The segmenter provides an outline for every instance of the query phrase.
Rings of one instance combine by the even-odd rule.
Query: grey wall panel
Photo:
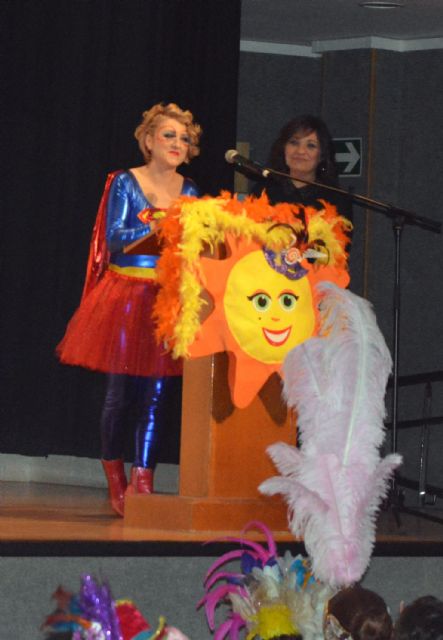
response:
[[[266,162],[271,144],[277,136],[281,127],[294,116],[301,113],[320,113],[321,99],[321,60],[316,58],[307,58],[279,55],[258,54],[242,52],[240,56],[238,124],[237,140],[249,142],[251,146],[251,158]]]
[[[401,54],[379,52],[377,65],[376,140],[374,159],[374,196],[426,216],[442,221],[441,172],[443,168],[443,128],[441,114],[443,110],[443,93],[441,85],[443,66],[443,54],[439,50]],[[439,317],[438,309],[442,303],[441,282],[443,275],[442,237],[407,225],[402,235],[401,272],[401,324],[400,373],[410,373],[443,368],[443,325]],[[388,337],[393,333],[389,324],[392,314],[391,288],[393,268],[393,235],[391,222],[380,223],[374,219],[372,227],[371,275],[370,298],[374,300],[380,315],[380,321]]]
[[[401,54],[377,51],[373,63],[373,67],[375,98],[373,104],[372,120],[373,128],[373,150],[370,169],[372,176],[369,195],[378,200],[399,205],[399,188],[401,161],[400,135],[403,85],[402,79],[403,65]],[[394,265],[394,234],[392,226],[392,220],[381,213],[371,212],[369,216],[367,245],[368,249],[368,281],[367,296],[374,304],[380,326],[390,347],[392,348]]]
[[[369,111],[370,92],[371,52],[366,50],[352,50],[354,51],[332,52],[324,55],[324,63],[322,94],[323,103],[322,108],[322,116],[334,137],[361,137],[363,146],[362,173],[360,178],[342,180],[342,186],[347,189],[351,188],[356,193],[365,194],[367,183]],[[365,227],[366,221],[365,210],[359,206],[354,206],[354,230],[352,248],[350,256],[351,290],[362,296],[364,289],[364,267]]]
[[[443,198],[442,183],[443,161],[443,51],[428,51],[407,54],[404,58],[404,84],[400,139],[401,150],[400,201],[402,205],[420,214],[443,221]],[[402,299],[404,314],[404,326],[401,364],[415,371],[438,368],[443,369],[443,324],[440,312],[443,302],[443,237],[412,228],[406,231],[402,255],[405,277]]]

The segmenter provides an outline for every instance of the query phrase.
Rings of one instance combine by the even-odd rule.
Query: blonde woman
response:
[[[198,145],[201,129],[193,120],[192,114],[171,103],[166,105],[158,104],[143,113],[143,120],[134,132],[145,161],[141,166],[109,174],[92,238],[85,286],[81,303],[69,324],[65,336],[56,349],[62,363],[81,366],[107,373],[107,389],[101,419],[102,463],[107,478],[112,508],[123,516],[125,493],[152,493],[160,429],[166,404],[171,404],[171,394],[180,394],[181,364],[171,359],[155,341],[151,313],[157,290],[155,271],[157,255],[125,255],[123,248],[155,229],[154,210],[167,208],[179,195],[199,195],[193,181],[177,172],[181,164],[187,163],[200,152]],[[128,486],[123,467],[123,449],[126,424],[129,408],[135,423],[135,457]],[[143,223],[137,215],[144,210],[148,210],[148,223]]]

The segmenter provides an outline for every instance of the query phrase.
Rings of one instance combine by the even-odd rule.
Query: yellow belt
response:
[[[109,270],[113,271],[122,275],[123,275],[145,279],[156,279],[157,277],[155,268],[145,267],[132,267],[134,266],[123,267],[113,264],[109,264]]]

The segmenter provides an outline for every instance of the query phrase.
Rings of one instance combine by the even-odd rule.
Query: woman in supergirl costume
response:
[[[187,163],[199,153],[200,126],[194,122],[192,114],[171,103],[166,105],[158,104],[143,113],[143,120],[134,132],[146,164],[109,175],[106,184],[93,234],[84,291],[80,305],[70,322],[57,350],[61,362],[107,373],[107,388],[101,419],[102,463],[107,478],[112,509],[123,516],[125,493],[153,493],[153,475],[157,460],[159,437],[163,416],[174,395],[180,394],[182,367],[180,361],[174,361],[156,341],[151,314],[158,288],[155,275],[157,256],[124,254],[124,247],[143,237],[155,229],[156,223],[152,215],[146,225],[137,215],[145,209],[166,209],[180,195],[199,195],[193,180],[184,177],[176,170],[183,162]],[[135,457],[128,486],[123,463],[125,424],[129,408],[135,420]]]

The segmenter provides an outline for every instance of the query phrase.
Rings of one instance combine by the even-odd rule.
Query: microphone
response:
[[[259,175],[266,178],[272,173],[269,169],[263,167],[257,163],[239,154],[236,149],[230,149],[225,154],[225,160],[230,164],[234,164],[251,172]]]

